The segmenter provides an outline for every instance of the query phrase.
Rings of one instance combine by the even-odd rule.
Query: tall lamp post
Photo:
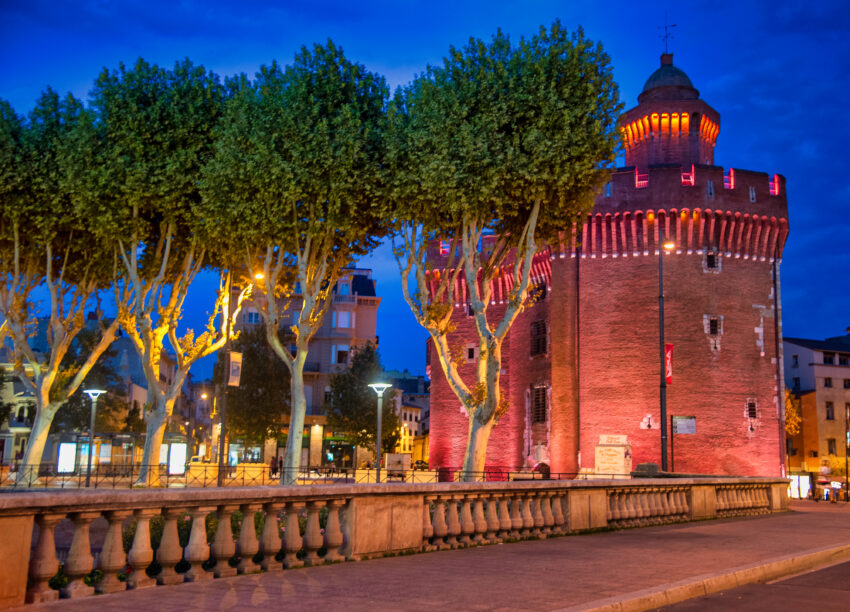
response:
[[[386,390],[392,386],[390,383],[373,383],[368,385],[371,388],[376,392],[378,398],[377,403],[377,428],[376,451],[376,483],[380,484],[381,480],[381,452],[382,430],[382,405],[383,395]]]
[[[850,403],[846,403],[845,406],[845,504],[850,500],[850,487],[848,487],[848,449],[850,449]]]
[[[660,242],[662,247],[659,251],[658,271],[659,285],[659,337],[660,359],[660,411],[661,433],[661,469],[666,472],[668,468],[667,446],[668,438],[668,432],[666,398],[667,387],[666,378],[666,365],[664,323],[663,262],[664,251],[670,251],[675,248],[675,243],[671,241],[665,241],[663,229],[660,225],[659,219]]]
[[[94,450],[94,439],[95,419],[97,403],[99,396],[107,392],[101,389],[85,389],[84,393],[90,397],[91,401],[90,429],[89,448],[87,464],[86,485],[87,489],[90,485],[90,481],[92,465],[92,457]]]

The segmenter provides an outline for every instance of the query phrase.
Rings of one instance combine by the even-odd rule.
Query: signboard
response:
[[[673,344],[665,343],[664,356],[665,354],[665,377],[667,385],[672,384],[673,372]]]
[[[231,352],[229,361],[230,367],[228,381],[228,386],[234,386],[238,387],[240,383],[242,364],[242,353],[235,352]]]
[[[618,435],[604,434],[600,435],[599,442],[600,445],[618,445],[627,444],[627,435]]]
[[[696,434],[696,417],[692,416],[672,416],[672,434]]]

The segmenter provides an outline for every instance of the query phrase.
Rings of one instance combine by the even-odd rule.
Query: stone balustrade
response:
[[[788,509],[787,481],[778,479],[699,478],[572,481],[544,480],[513,482],[364,485],[275,486],[213,489],[44,491],[0,495],[0,550],[6,569],[0,576],[0,607],[164,585],[198,581],[261,571],[281,571],[291,568],[410,552],[451,549],[533,538],[543,538],[598,529],[646,526],[708,518],[764,514]],[[50,585],[60,566],[57,555],[56,528],[61,522],[72,535],[59,590]],[[91,526],[95,519],[107,525],[97,564],[92,553]],[[155,518],[162,535],[155,551],[152,544],[151,525]],[[235,531],[232,519],[237,510],[243,518]]]

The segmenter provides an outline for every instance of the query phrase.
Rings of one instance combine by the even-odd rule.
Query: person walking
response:
[[[277,477],[278,471],[278,460],[276,456],[273,456],[270,462],[270,474],[272,478]]]

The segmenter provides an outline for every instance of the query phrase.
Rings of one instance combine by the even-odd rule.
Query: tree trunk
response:
[[[495,421],[495,414],[491,414],[490,418],[487,419],[482,422],[475,416],[470,418],[468,438],[463,468],[463,480],[467,482],[482,480],[484,479],[483,474],[485,467],[486,451],[489,438],[491,432]]]
[[[306,357],[306,350],[299,347],[296,354],[291,373],[291,414],[283,466],[281,470],[281,484],[296,484],[300,466],[303,432],[306,410],[306,399],[304,389],[303,370]]]
[[[155,408],[150,414],[146,426],[146,437],[142,461],[139,475],[134,485],[136,487],[160,487],[159,466],[160,452],[168,418],[172,412],[175,398],[168,399],[157,396]]]
[[[40,467],[43,459],[43,455],[51,424],[59,407],[50,405],[45,402],[45,398],[37,397],[37,405],[36,414],[31,432],[25,448],[25,452],[17,473],[16,482],[21,483],[32,483],[37,481]]]

